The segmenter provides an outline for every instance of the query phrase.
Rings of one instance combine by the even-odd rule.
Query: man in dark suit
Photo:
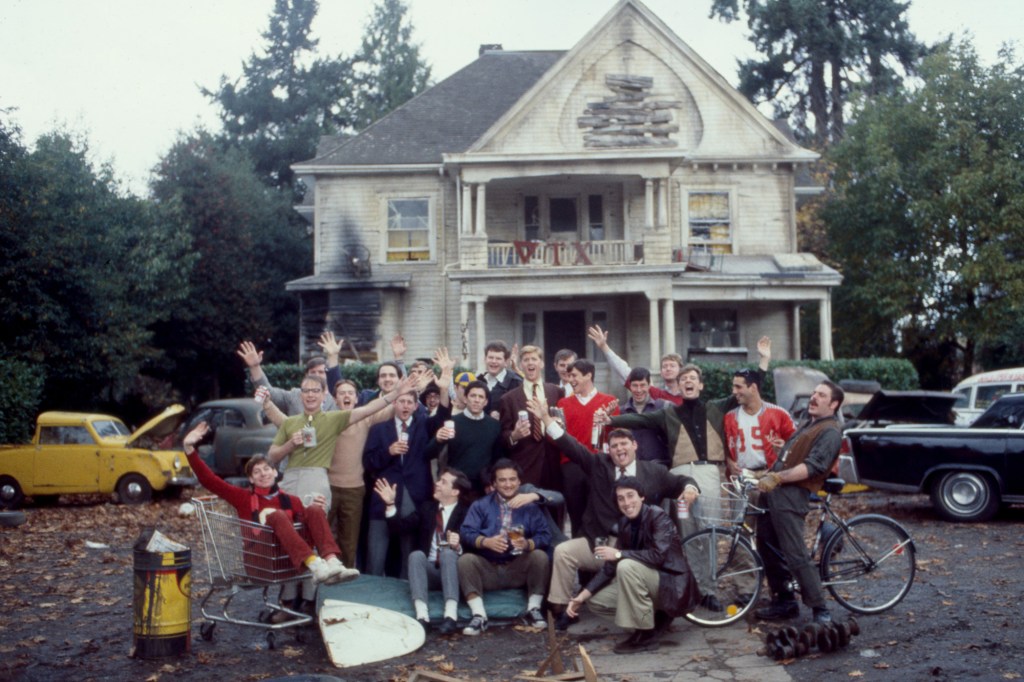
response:
[[[594,556],[597,545],[613,546],[612,529],[622,515],[615,498],[616,481],[625,477],[635,477],[643,485],[649,504],[659,505],[664,498],[680,498],[688,489],[692,495],[699,495],[699,488],[691,477],[671,474],[662,464],[637,458],[637,441],[628,429],[614,429],[608,436],[609,454],[593,453],[562,428],[539,402],[530,400],[527,408],[542,419],[547,435],[569,459],[579,465],[584,474],[589,493],[578,536],[555,547],[548,602],[559,615],[556,625],[557,629],[565,629],[576,620],[564,610],[570,600],[577,571],[596,572],[605,564]]]
[[[463,552],[459,531],[469,506],[461,497],[470,491],[471,485],[466,475],[457,469],[446,468],[440,475],[434,486],[433,499],[421,504],[414,513],[404,517],[399,515],[395,502],[395,486],[380,478],[374,488],[386,506],[385,516],[392,534],[416,533],[417,549],[408,556],[408,572],[411,594],[417,619],[427,628],[430,622],[427,601],[428,590],[441,588],[444,599],[444,616],[438,631],[442,634],[453,634],[457,628],[457,606],[459,597],[458,558]]]
[[[536,346],[523,346],[520,355],[520,363],[524,376],[524,384],[503,395],[499,405],[501,428],[501,442],[507,450],[509,456],[523,471],[522,483],[530,483],[540,488],[561,490],[561,476],[558,449],[543,437],[541,421],[533,416],[521,421],[518,413],[526,411],[528,398],[542,399],[546,404],[554,405],[561,397],[558,387],[543,381],[544,362],[542,349]]]
[[[417,402],[415,392],[401,394],[394,402],[395,418],[371,427],[363,456],[364,467],[371,479],[385,479],[396,488],[396,503],[399,516],[404,517],[414,513],[419,505],[431,499],[432,479],[427,445],[430,439],[429,419],[424,408]],[[367,553],[366,572],[372,575],[384,575],[386,559],[391,538],[385,514],[385,505],[378,495],[370,499],[367,539]],[[403,533],[396,536],[401,544],[402,573],[405,578],[407,557],[415,547],[415,533]]]

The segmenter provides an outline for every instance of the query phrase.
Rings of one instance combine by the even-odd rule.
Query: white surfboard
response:
[[[416,620],[404,614],[374,606],[325,598],[319,613],[319,622],[322,636],[332,663],[340,669],[388,659],[407,654],[421,647],[425,641],[425,630]]]

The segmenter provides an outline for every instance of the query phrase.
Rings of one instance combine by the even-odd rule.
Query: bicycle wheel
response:
[[[880,613],[893,607],[904,598],[912,586],[916,569],[914,544],[906,530],[890,518],[878,515],[863,515],[847,521],[847,532],[838,531],[831,536],[824,546],[820,564],[820,570],[823,584],[840,604],[851,611],[864,614]]]
[[[690,535],[683,542],[683,548],[692,571],[699,584],[705,589],[711,588],[714,592],[704,594],[701,602],[691,612],[686,614],[687,619],[701,626],[716,627],[727,625],[740,619],[756,604],[760,592],[764,570],[760,555],[753,549],[748,539],[737,530],[711,527]]]

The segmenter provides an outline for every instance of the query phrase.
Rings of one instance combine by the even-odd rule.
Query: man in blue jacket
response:
[[[482,597],[484,591],[526,586],[528,598],[526,624],[541,628],[547,623],[540,609],[546,589],[549,560],[546,549],[550,543],[550,530],[542,510],[532,502],[533,496],[519,496],[522,471],[511,459],[502,458],[493,465],[491,479],[494,492],[474,502],[468,512],[461,529],[462,544],[467,551],[458,561],[460,586],[473,615],[470,623],[462,632],[466,635],[478,635],[487,629],[487,616]]]

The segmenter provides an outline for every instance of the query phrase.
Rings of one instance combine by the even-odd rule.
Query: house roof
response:
[[[476,60],[446,79],[425,91],[373,124],[356,137],[338,140],[336,146],[321,145],[316,158],[294,165],[299,172],[329,166],[413,164],[440,164],[443,154],[464,152],[487,130],[564,55],[565,51],[508,51],[494,50],[486,52]]]

